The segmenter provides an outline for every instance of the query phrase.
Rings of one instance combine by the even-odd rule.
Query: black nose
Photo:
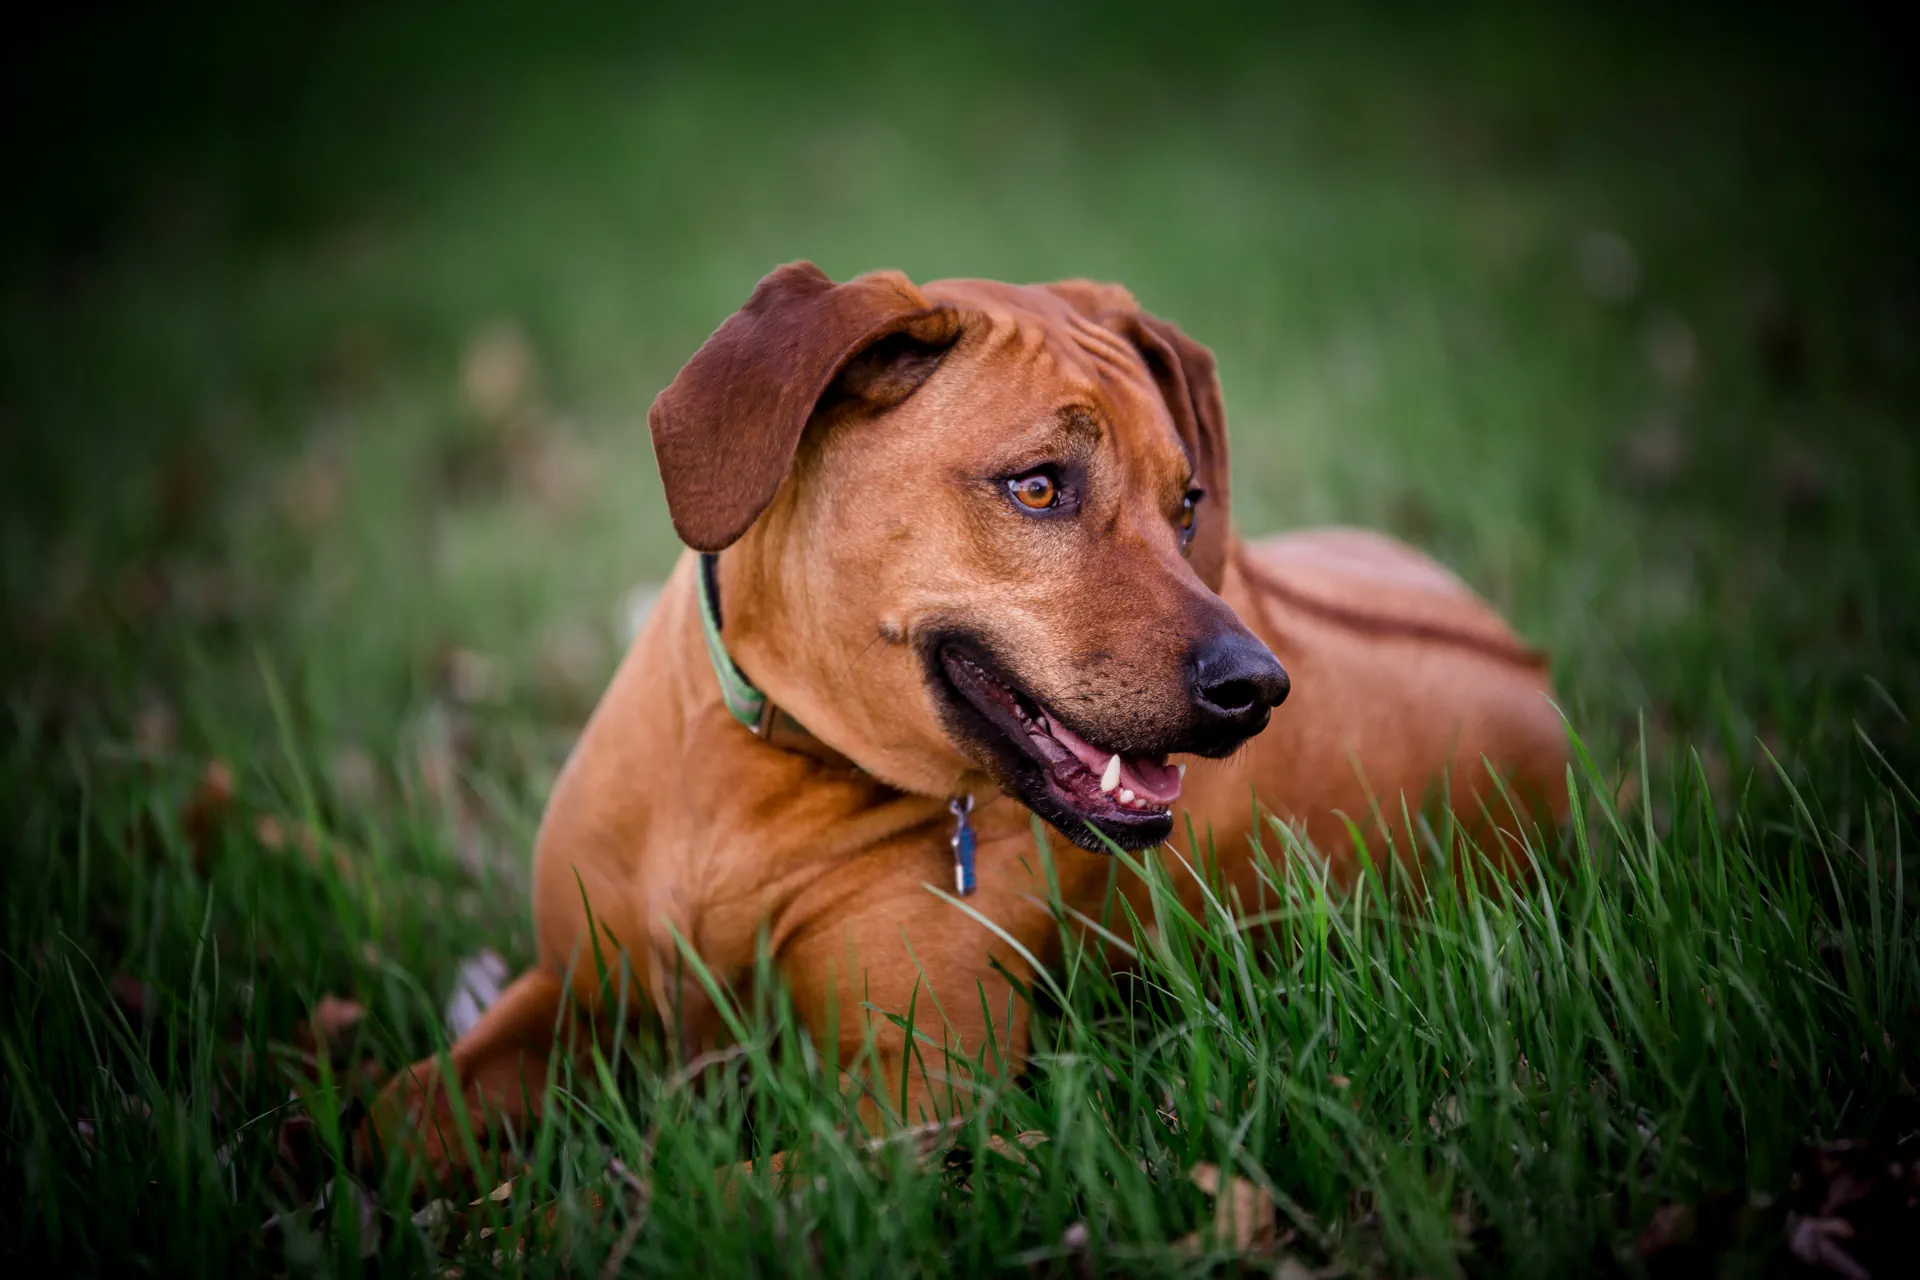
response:
[[[1281,704],[1290,692],[1290,681],[1283,667],[1267,647],[1245,632],[1222,632],[1198,647],[1191,660],[1191,686],[1193,709],[1205,732],[1233,736],[1235,743],[1265,728],[1271,709]]]

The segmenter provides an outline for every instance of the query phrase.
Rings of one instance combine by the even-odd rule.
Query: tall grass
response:
[[[1797,1147],[1823,1137],[1870,1132],[1905,1088],[1899,1069],[1920,1026],[1914,878],[1904,854],[1920,805],[1863,739],[1859,765],[1874,781],[1851,822],[1826,814],[1784,770],[1754,775],[1736,805],[1688,758],[1656,780],[1643,754],[1640,803],[1622,812],[1604,772],[1585,760],[1569,777],[1577,821],[1513,882],[1434,866],[1449,834],[1414,821],[1401,829],[1428,873],[1414,882],[1382,848],[1348,887],[1330,883],[1316,854],[1276,823],[1254,849],[1264,890],[1253,904],[1206,892],[1198,915],[1182,908],[1178,881],[1208,871],[1174,855],[1116,861],[1151,885],[1151,918],[1135,918],[1116,895],[1098,918],[1055,905],[1061,954],[1031,990],[1036,1042],[1024,1074],[1006,1077],[995,1045],[952,1065],[927,1041],[920,1067],[969,1081],[975,1097],[952,1121],[873,1140],[857,1122],[857,1090],[816,1055],[768,972],[726,1001],[740,1048],[682,1071],[644,1023],[616,1044],[557,1059],[544,1122],[485,1156],[478,1186],[422,1213],[409,1167],[356,1177],[344,1143],[370,1081],[294,1050],[257,991],[262,956],[243,905],[279,867],[135,871],[111,838],[117,815],[90,813],[65,845],[47,830],[14,869],[1,1052],[9,1202],[26,1207],[4,1249],[97,1270],[220,1271],[242,1266],[350,1271],[362,1255],[412,1269],[455,1260],[466,1272],[598,1270],[610,1254],[627,1273],[977,1274],[1048,1265],[1170,1275],[1208,1270],[1256,1239],[1221,1222],[1191,1172],[1208,1164],[1257,1188],[1279,1211],[1257,1243],[1312,1267],[1529,1275],[1630,1266],[1632,1241],[1662,1203],[1732,1197],[1750,1263],[1773,1255]],[[152,886],[122,921],[133,953],[156,957],[156,1011],[131,1021],[70,934],[98,880],[126,876]],[[364,960],[389,978],[373,999],[374,1053],[394,1063],[419,1047],[435,1005],[390,961]],[[347,886],[334,906],[349,939],[372,919],[381,895]],[[311,1118],[312,1132],[282,1135],[293,1115]],[[465,1200],[511,1177],[495,1199]]]

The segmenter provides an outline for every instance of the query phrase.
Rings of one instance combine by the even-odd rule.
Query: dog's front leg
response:
[[[486,1145],[492,1124],[510,1125],[523,1135],[537,1114],[546,1087],[548,1064],[568,991],[562,976],[543,965],[528,971],[507,987],[474,1025],[450,1048],[445,1066],[436,1054],[401,1071],[383,1090],[372,1111],[372,1130],[387,1153],[417,1156],[427,1174],[438,1181],[469,1162],[460,1109],[477,1145]],[[447,1089],[446,1066],[450,1066],[456,1089]]]
[[[869,901],[858,914],[807,932],[780,952],[781,973],[823,1052],[834,1051],[846,1082],[860,1091],[861,1116],[874,1133],[896,1123],[925,1124],[965,1114],[984,1091],[1021,1070],[1028,1047],[1028,1007],[1009,979],[1030,985],[1034,974],[1019,950],[963,912],[916,886]],[[1053,927],[1051,919],[1027,900],[985,889],[967,904],[993,920],[1032,955],[1044,955]]]

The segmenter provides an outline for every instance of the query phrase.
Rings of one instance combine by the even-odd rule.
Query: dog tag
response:
[[[960,896],[972,896],[976,887],[975,864],[975,833],[968,819],[973,806],[973,797],[969,794],[962,797],[953,797],[948,805],[955,818],[956,826],[951,841],[954,856],[956,889]]]

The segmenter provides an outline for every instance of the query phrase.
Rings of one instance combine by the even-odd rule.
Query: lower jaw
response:
[[[1126,851],[1134,851],[1155,845],[1167,839],[1172,830],[1172,816],[1169,810],[1137,810],[1114,807],[1105,812],[1087,812],[1078,801],[1063,796],[1051,780],[1043,774],[1037,778],[1030,776],[1016,791],[1031,810],[1049,822],[1077,845],[1094,852],[1111,852],[1109,841]]]

